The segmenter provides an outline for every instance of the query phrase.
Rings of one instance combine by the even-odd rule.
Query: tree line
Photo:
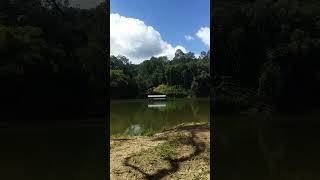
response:
[[[20,0],[2,0],[0,4],[0,79],[1,85],[0,100],[0,110],[1,114],[16,115],[20,115],[24,117],[39,115],[37,116],[48,115],[52,116],[60,114],[74,116],[101,114],[105,113],[106,101],[107,60],[108,49],[106,41],[107,33],[107,13],[109,6],[109,2],[105,2],[92,9],[82,9],[70,7],[67,0],[32,0],[28,1]]]
[[[320,98],[319,94],[320,90],[320,50],[320,4],[318,1],[310,0],[303,1],[299,0],[243,0],[239,1],[232,0],[215,2],[211,19],[213,26],[213,38],[212,49],[214,53],[214,58],[212,66],[212,83],[214,87],[214,95],[218,108],[221,104],[238,106],[242,105],[245,107],[253,102],[263,104],[268,104],[280,111],[296,111],[318,106]],[[248,93],[239,93],[241,89]]]
[[[111,56],[108,62],[107,16],[109,12],[109,1],[102,3],[95,8],[89,9],[81,9],[70,7],[68,1],[54,0],[32,0],[28,1],[18,0],[1,0],[0,5],[0,80],[1,84],[0,93],[0,113],[5,114],[27,114],[33,112],[37,114],[55,114],[62,112],[73,114],[105,112],[107,95],[106,90],[110,87],[111,98],[128,98],[141,97],[148,93],[163,93],[173,96],[211,96],[214,100],[214,109],[225,107],[231,108],[246,107],[252,104],[270,104],[280,110],[288,110],[292,111],[317,106],[319,101],[320,83],[319,59],[320,41],[320,3],[314,0],[237,0],[215,1],[212,10],[212,22],[213,32],[211,47],[213,58],[210,70],[210,52],[203,53],[201,58],[194,57],[192,53],[176,52],[175,59],[169,60],[165,57],[153,57],[137,65],[132,63],[124,56]],[[109,76],[111,82],[106,82]]]
[[[141,98],[146,96],[146,94],[153,93],[165,94],[172,97],[184,97],[188,96],[207,97],[210,95],[210,52],[203,51],[199,57],[197,57],[191,52],[185,53],[179,49],[176,50],[174,58],[170,61],[166,56],[156,57],[151,57],[150,59],[146,60],[139,64],[132,64],[129,59],[122,55],[114,56],[115,55],[110,56],[110,86],[111,98]]]

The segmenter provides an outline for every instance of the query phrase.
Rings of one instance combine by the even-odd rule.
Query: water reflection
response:
[[[140,134],[140,133],[142,130],[141,126],[137,124],[138,125],[132,125],[123,133],[125,134],[136,135]]]
[[[304,115],[299,116],[279,115],[273,115],[269,117],[251,117],[235,115],[233,116],[215,117],[217,143],[216,144],[216,178],[228,180],[231,179],[273,179],[277,180],[306,179],[320,179],[320,173],[318,170],[318,163],[320,159],[320,144],[318,140],[320,136],[319,130],[320,122],[318,122],[320,115]]]
[[[0,127],[0,140],[1,144],[0,153],[0,168],[1,170],[0,179],[13,179],[36,180],[54,180],[58,179],[65,180],[75,179],[79,180],[96,179],[104,179],[106,174],[104,169],[105,163],[104,157],[105,141],[105,120],[86,120],[72,121],[68,120],[50,121],[20,121],[16,120],[12,121],[6,121],[2,120]]]
[[[110,128],[111,134],[122,134],[126,132],[128,128],[134,125],[139,125],[143,131],[159,131],[165,128],[171,127],[182,123],[195,122],[209,122],[210,108],[209,99],[177,99],[175,100],[170,100],[159,102],[149,103],[144,100],[133,100],[111,101],[110,104],[110,119],[111,117]]]
[[[148,104],[148,108],[165,108],[166,106],[166,104],[164,103],[154,103],[152,104]]]

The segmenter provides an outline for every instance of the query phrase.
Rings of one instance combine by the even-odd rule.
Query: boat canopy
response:
[[[148,95],[148,98],[166,98],[166,95]]]

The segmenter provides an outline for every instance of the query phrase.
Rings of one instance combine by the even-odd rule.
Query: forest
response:
[[[108,48],[108,25],[109,0],[92,9],[81,9],[68,6],[68,1],[56,0],[32,0],[28,1],[16,0],[1,0],[0,5],[0,79],[1,83],[0,98],[0,114],[28,116],[32,113],[39,115],[64,113],[69,114],[100,114],[105,112],[107,91],[110,85],[111,98],[135,98],[144,96],[148,93],[162,93],[175,96],[192,96],[201,97],[210,95],[215,111],[247,109],[253,106],[258,108],[265,107],[281,111],[293,111],[309,109],[318,106],[320,87],[320,2],[313,0],[232,0],[214,1],[211,11],[211,49],[212,59],[209,52],[203,53],[200,58],[196,57],[191,53],[182,53],[178,50],[174,59],[170,60],[165,57],[153,57],[140,64],[131,64],[129,59],[123,56],[109,56]]]
[[[117,55],[119,56],[110,55],[110,95],[112,99],[127,98],[145,98],[147,94],[165,94],[170,97],[208,97],[210,94],[210,51],[206,52],[203,50],[198,58],[191,52],[184,53],[181,49],[177,49],[174,58],[170,61],[166,56],[156,57],[152,57],[148,60],[146,60],[139,64],[132,64],[125,56]]]
[[[320,77],[320,56],[319,52],[320,48],[320,2],[312,0],[258,0],[254,1],[248,0],[225,0],[223,1],[214,1],[213,5],[211,21],[213,32],[211,47],[213,54],[211,77],[213,102],[214,106],[213,110],[218,112],[243,109],[247,109],[253,107],[257,109],[270,109],[271,111],[292,112],[298,112],[308,110],[319,107]]]
[[[95,8],[89,9],[82,9],[71,7],[67,0],[31,0],[27,1],[21,0],[2,0],[0,3],[0,80],[1,84],[0,97],[0,114],[13,118],[16,116],[23,117],[36,117],[73,116],[100,116],[105,113],[106,103],[107,60],[108,38],[107,13],[109,6],[108,2],[102,3]]]

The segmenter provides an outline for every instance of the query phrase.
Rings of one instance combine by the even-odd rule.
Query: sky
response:
[[[110,47],[112,55],[125,55],[132,63],[137,64],[154,56],[156,57],[165,55],[172,59],[176,50],[180,49],[185,52],[192,52],[198,55],[202,51],[208,51],[210,44],[210,0],[110,0]]]

